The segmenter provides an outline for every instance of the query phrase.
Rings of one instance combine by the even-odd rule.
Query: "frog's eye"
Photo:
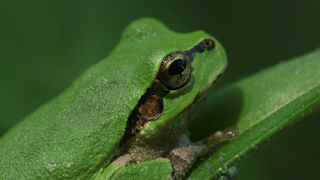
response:
[[[173,90],[178,89],[186,85],[188,82],[191,76],[192,71],[190,63],[190,61],[186,55],[184,53],[180,52],[175,52],[166,56],[162,62],[158,74],[158,80],[169,90]]]

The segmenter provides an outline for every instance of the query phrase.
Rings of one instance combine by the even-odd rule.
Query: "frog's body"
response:
[[[181,166],[173,160],[180,160],[174,157],[177,153],[184,155],[184,151],[178,152],[177,147],[187,147],[189,143],[185,131],[199,110],[207,93],[226,68],[227,62],[224,50],[220,44],[213,38],[201,31],[188,34],[179,34],[169,30],[159,22],[153,19],[146,18],[134,22],[126,29],[119,44],[107,58],[89,68],[63,93],[37,110],[22,121],[0,139],[0,179],[90,179],[95,179],[116,177],[129,172],[121,166],[143,162],[141,166],[156,168],[154,172],[159,172],[159,167],[165,177],[171,177],[173,163],[176,173],[182,176],[185,169],[191,165],[191,161]],[[159,68],[164,58],[169,54],[175,52],[187,53],[186,57],[193,60],[192,64],[193,72],[186,84],[178,88],[172,88],[168,85],[162,87],[166,92],[160,97],[163,101],[163,106],[157,117],[147,120],[142,124],[135,125],[135,132],[128,138],[124,138],[132,127],[127,126],[128,117],[131,117],[142,96],[149,92],[150,87],[158,87]],[[206,50],[202,53],[192,49],[205,39],[212,39],[215,45],[214,50]],[[154,163],[160,163],[156,165],[146,165]],[[198,147],[204,149],[204,144]],[[198,153],[193,157],[197,157]]]

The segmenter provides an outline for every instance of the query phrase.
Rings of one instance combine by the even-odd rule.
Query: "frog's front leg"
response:
[[[236,137],[238,136],[238,129],[234,127],[229,127],[231,128],[228,128],[223,131],[218,131],[203,140],[192,143],[190,142],[189,138],[186,133],[182,134],[175,148],[172,150],[170,152],[166,157],[170,160],[174,168],[174,171],[173,176],[175,179],[179,179],[185,176],[185,173],[189,170],[196,159],[200,156],[204,154],[214,146],[224,141],[228,140],[232,140]]]
[[[131,163],[132,163],[133,160],[130,154],[125,154],[121,156],[120,156],[116,159],[110,164],[108,166],[103,172],[101,178],[100,176],[100,180],[106,180],[111,179],[112,176],[121,168]]]

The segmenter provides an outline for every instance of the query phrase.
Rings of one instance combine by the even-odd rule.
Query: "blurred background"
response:
[[[320,0],[301,1],[297,0],[261,0],[235,1],[237,0],[207,2],[186,0],[179,2],[163,0],[158,2],[152,1],[89,1],[44,1],[40,0],[28,1],[20,1],[13,0],[0,2],[0,124],[0,136],[17,122],[43,104],[63,91],[86,69],[91,65],[106,57],[117,44],[123,30],[131,21],[145,16],[156,17],[174,31],[181,32],[191,32],[197,30],[203,30],[217,38],[224,46],[228,54],[229,66],[224,76],[215,89],[219,88],[290,58],[312,51],[320,47]],[[273,180],[294,179],[319,179],[318,170],[320,166],[320,148],[319,121],[320,115],[319,111],[311,114],[306,118],[274,136],[241,159],[238,165],[239,174],[238,180],[247,179]]]

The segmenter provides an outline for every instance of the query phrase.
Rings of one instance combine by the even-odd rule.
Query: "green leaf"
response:
[[[212,132],[218,129],[223,129],[229,126],[237,126],[240,132],[240,136],[214,153],[192,172],[189,178],[194,179],[212,179],[214,175],[224,169],[220,157],[222,157],[227,167],[231,165],[242,156],[275,133],[296,120],[299,116],[303,117],[307,112],[311,112],[320,101],[320,50],[315,51],[307,54],[279,64],[234,83],[220,90],[210,94],[202,111],[195,121],[195,125],[192,126],[191,133],[201,129],[202,132],[207,131]],[[197,133],[194,138],[199,138],[205,135]]]

